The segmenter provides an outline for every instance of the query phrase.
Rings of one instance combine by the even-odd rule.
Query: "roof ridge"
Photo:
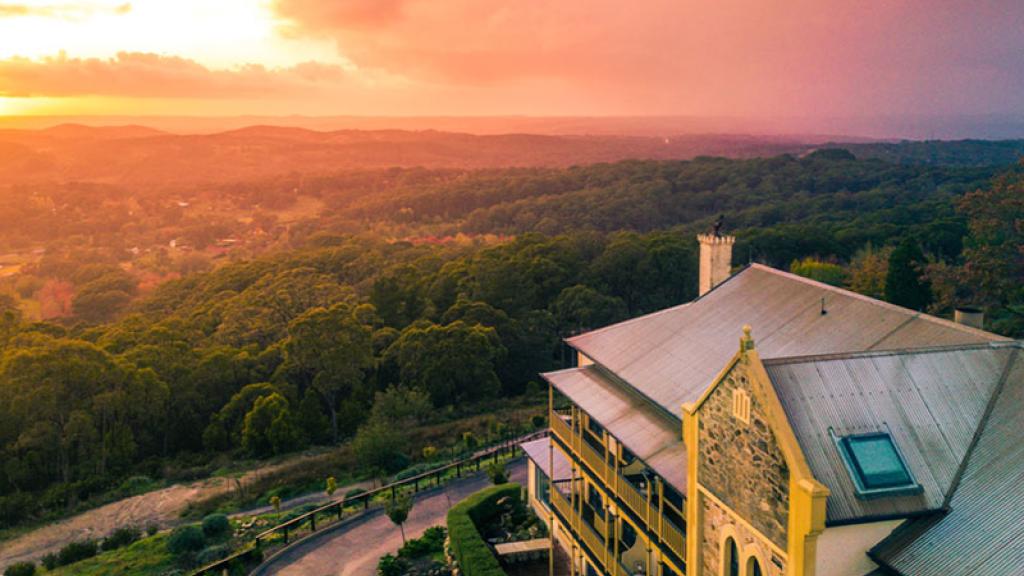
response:
[[[809,285],[860,300],[870,304],[886,308],[918,318],[972,334],[1000,339],[1006,338],[988,331],[972,327],[923,312],[917,311],[849,290],[785,271],[761,263],[753,263],[748,266]]]
[[[782,357],[775,357],[761,360],[765,366],[787,365],[823,361],[833,361],[846,359],[936,353],[972,350],[1001,349],[1007,348],[1014,349],[1024,348],[1024,341],[1018,340],[1001,340],[980,343],[964,344],[958,344],[886,350],[869,350],[809,355]]]
[[[640,320],[644,320],[681,309],[699,301],[705,298],[721,286],[745,272],[755,265],[747,264],[720,283],[713,287],[707,292],[690,301],[625,320],[592,330],[564,339],[564,341],[570,344],[580,336],[596,334]]]
[[[1020,347],[1014,350],[1007,360],[995,389],[983,413],[970,443],[952,481],[943,503],[943,508],[949,508],[952,499],[957,490],[968,465],[974,455],[974,451],[986,430],[992,413],[1004,390],[1019,357]]]

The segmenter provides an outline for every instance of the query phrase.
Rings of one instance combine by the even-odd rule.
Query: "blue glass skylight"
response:
[[[921,491],[910,470],[890,435],[884,432],[877,432],[836,438],[838,448],[856,486],[858,497],[867,498],[915,494]]]

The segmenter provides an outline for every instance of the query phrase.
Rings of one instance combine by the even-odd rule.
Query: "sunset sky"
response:
[[[1019,0],[644,0],[633,2],[602,0],[50,0],[8,3],[0,0],[0,114],[325,115],[677,115],[742,117],[1014,114],[1024,110],[1024,3]]]

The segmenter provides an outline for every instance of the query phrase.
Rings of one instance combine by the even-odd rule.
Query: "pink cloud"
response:
[[[894,0],[890,2],[851,2],[847,0],[647,0],[629,3],[609,0],[275,0],[275,11],[293,24],[288,33],[334,37],[340,52],[360,65],[375,66],[420,82],[479,90],[531,87],[541,105],[551,93],[572,93],[584,109],[597,102],[608,112],[744,115],[818,115],[1016,111],[1024,104],[1019,94],[1024,93],[1024,6],[1017,0],[1000,0],[971,4],[950,0]]]

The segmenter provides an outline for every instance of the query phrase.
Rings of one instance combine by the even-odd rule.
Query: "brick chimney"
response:
[[[728,278],[731,272],[732,248],[736,237],[713,234],[702,234],[697,236],[700,246],[700,260],[699,295],[703,295]]]

